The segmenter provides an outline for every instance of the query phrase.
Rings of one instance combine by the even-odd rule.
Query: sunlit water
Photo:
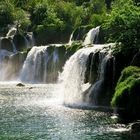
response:
[[[129,138],[128,132],[125,132],[125,126],[114,123],[111,119],[111,114],[95,111],[94,110],[70,108],[63,106],[61,98],[59,91],[59,85],[54,84],[40,85],[39,84],[35,85],[27,85],[24,87],[17,87],[15,82],[11,83],[0,83],[0,140],[128,140]]]

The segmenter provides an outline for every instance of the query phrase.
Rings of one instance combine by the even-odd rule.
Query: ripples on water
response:
[[[59,85],[52,84],[44,85],[27,85],[24,87],[16,87],[16,83],[8,84],[10,83],[0,83],[0,140],[128,140],[129,136],[125,133],[125,127],[117,124],[114,125],[110,117],[111,114],[90,110],[86,110],[71,108],[66,107],[62,105],[62,100],[60,95],[59,90]]]

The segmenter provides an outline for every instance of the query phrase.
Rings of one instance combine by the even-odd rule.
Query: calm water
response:
[[[54,84],[44,85],[27,85],[24,87],[16,87],[16,83],[0,83],[0,140],[126,140],[131,139],[124,131],[125,127],[121,125],[117,124],[113,124],[113,122],[110,118],[111,114],[99,112],[92,110],[73,109],[63,106],[61,100],[59,93],[59,86]]]

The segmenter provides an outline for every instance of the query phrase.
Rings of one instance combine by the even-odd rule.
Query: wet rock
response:
[[[10,39],[8,38],[2,38],[1,41],[1,49],[4,49],[8,51],[13,52],[13,45]]]
[[[129,125],[130,133],[133,134],[138,134],[139,133],[140,135],[140,121],[136,122],[135,122]]]
[[[14,45],[15,45],[17,50],[20,51],[24,50],[25,47],[26,49],[27,45],[27,41],[24,36],[20,34],[16,34],[13,38]]]
[[[26,86],[22,83],[19,83],[15,86],[22,87]]]
[[[87,61],[86,66],[87,68],[85,74],[85,81],[83,82],[87,83],[88,82],[93,84],[97,81],[98,75],[99,60],[99,52],[94,53],[96,54],[90,53],[90,54]]]
[[[135,66],[139,66],[140,68],[140,60],[139,62],[140,58],[140,52],[138,52],[137,54],[136,52],[136,56],[135,54],[131,62],[131,65]]]

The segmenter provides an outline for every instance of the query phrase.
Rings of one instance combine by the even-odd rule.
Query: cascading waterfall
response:
[[[0,52],[0,81],[3,81],[7,79],[8,75],[7,73],[11,72],[10,71],[9,67],[11,66],[7,65],[7,59],[6,58],[10,56],[12,53],[6,50],[1,49]]]
[[[25,61],[20,75],[20,79],[23,81],[28,82],[47,82],[52,82],[56,81],[56,79],[58,72],[56,69],[57,69],[57,64],[59,60],[57,48],[45,46],[40,46],[42,47],[33,47],[30,52],[29,52]]]
[[[48,58],[47,57],[48,54],[44,52],[47,50],[47,46],[43,46],[45,47],[33,47],[30,52],[29,52],[25,61],[20,75],[20,79],[23,81],[30,82],[32,82],[38,79],[36,78],[41,76],[41,75],[42,71],[40,70],[42,70],[41,67],[42,66],[44,65],[44,69],[46,69],[46,65],[44,64],[42,64],[42,59],[43,58],[45,59],[45,57]],[[49,59],[49,56],[48,59],[47,59],[46,59],[46,64]],[[44,74],[42,74],[43,75],[45,76],[45,72]],[[42,58],[42,56],[43,54],[43,56]]]
[[[62,83],[62,88],[63,86],[62,93],[64,93],[64,99],[63,99],[65,103],[74,103],[81,102],[81,95],[82,89],[81,85],[82,85],[84,80],[85,66],[87,58],[89,53],[89,49],[82,49],[78,51],[73,55],[70,58],[66,63],[64,67],[64,69],[59,78],[59,79]]]
[[[114,66],[114,62],[115,60],[111,53],[111,51],[107,50],[101,50],[98,57],[99,61],[98,68],[96,69],[97,71],[97,77],[94,79],[93,79],[94,81],[89,89],[87,94],[84,98],[84,100],[95,105],[104,105],[108,104],[107,98],[109,98],[111,90],[112,90],[114,74],[113,70]],[[94,71],[89,72],[92,73],[91,75],[95,74],[94,73]],[[90,82],[91,80],[91,78],[95,78],[94,77],[90,77]],[[94,59],[93,62],[91,63],[95,63]],[[93,56],[94,58],[94,53]]]
[[[83,103],[84,102],[91,103],[90,96],[92,96],[92,94],[96,96],[96,92],[98,95],[98,92],[101,88],[102,90],[102,83],[106,80],[104,80],[106,77],[105,72],[107,71],[107,67],[106,66],[108,62],[109,59],[113,57],[111,54],[110,46],[113,46],[113,44],[110,44],[106,45],[94,45],[93,47],[85,48],[79,50],[73,55],[70,58],[66,63],[64,67],[64,69],[60,76],[60,81],[62,81],[62,91],[64,94],[64,103],[67,104]],[[88,81],[85,85],[85,75],[87,68],[87,61],[90,54],[91,53],[93,53],[94,56],[98,51],[99,53],[99,59],[98,70],[98,74],[97,78],[94,83],[90,83],[90,81]],[[92,104],[96,104],[96,101],[93,100]],[[90,69],[91,69],[91,64],[89,65]],[[95,63],[97,62],[93,62],[91,63]]]
[[[114,59],[111,53],[111,48],[114,44],[108,44],[104,45],[93,45],[93,47],[89,47],[78,50],[75,54],[71,56],[69,60],[65,64],[63,72],[60,74],[59,79],[62,83],[62,93],[64,93],[64,104],[75,103],[84,103],[82,102],[91,103],[95,105],[101,104],[100,103],[99,99],[101,94],[105,93],[105,95],[109,93],[111,89],[109,89],[112,85],[107,80],[111,77],[105,78],[110,74],[113,78],[114,64]],[[12,78],[20,79],[21,81],[26,82],[34,83],[39,82],[48,83],[57,81],[58,74],[63,65],[68,57],[65,56],[67,52],[64,46],[56,45],[50,46],[42,46],[38,47],[34,46],[29,52],[27,56],[22,59],[11,56],[11,54],[1,54],[1,68],[0,72],[4,76],[0,80],[8,80]],[[99,27],[95,27],[97,28],[92,29],[88,32],[87,36],[84,42],[84,45],[92,44],[96,41],[99,31]],[[8,59],[6,63],[3,61],[6,56],[8,56]],[[110,72],[107,72],[109,68]],[[20,60],[17,62],[16,59]],[[26,61],[25,58],[26,57]]]
[[[83,44],[85,46],[92,44],[97,44],[98,37],[100,29],[100,26],[99,26],[95,28],[93,28],[88,32],[84,41]]]

